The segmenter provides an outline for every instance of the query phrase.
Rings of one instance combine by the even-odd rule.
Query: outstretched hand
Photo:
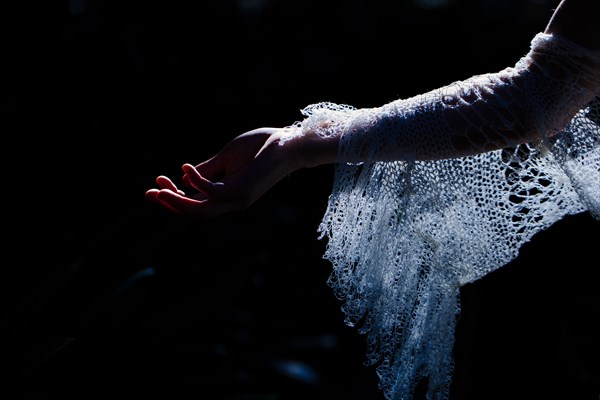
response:
[[[234,211],[245,209],[255,202],[259,197],[289,173],[301,167],[293,151],[294,145],[281,145],[281,139],[287,132],[286,128],[260,128],[242,134],[226,144],[220,152],[213,157],[195,166],[188,163],[183,164],[182,190],[170,178],[161,175],[156,180],[158,188],[149,189],[146,193],[146,200],[156,203],[176,213],[197,218],[209,218]]]

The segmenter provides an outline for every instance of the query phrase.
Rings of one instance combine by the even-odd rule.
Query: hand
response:
[[[182,180],[185,191],[180,189],[167,176],[160,176],[155,180],[159,188],[149,189],[146,193],[146,200],[156,203],[176,213],[197,218],[209,218],[234,211],[245,209],[255,202],[261,195],[289,173],[302,167],[298,153],[297,140],[290,139],[281,145],[281,137],[290,132],[284,128],[260,128],[245,133],[233,139],[215,156],[195,166],[187,163],[182,166],[184,174]]]

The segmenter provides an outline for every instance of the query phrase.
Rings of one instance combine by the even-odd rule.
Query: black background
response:
[[[161,173],[179,179],[182,162],[202,162],[239,133],[262,126],[285,126],[301,118],[300,108],[324,100],[367,108],[423,92],[475,74],[496,71],[512,65],[527,52],[532,35],[543,30],[557,1],[448,0],[444,1],[321,0],[155,1],[72,0],[15,3],[3,13],[3,90],[0,98],[3,124],[4,252],[2,274],[1,359],[5,369],[2,399],[115,398],[119,393],[131,398],[224,399],[382,399],[374,369],[364,366],[364,338],[344,324],[340,306],[326,282],[331,267],[322,259],[325,243],[317,238],[317,230],[331,186],[332,167],[324,166],[291,174],[246,211],[207,221],[188,221],[146,203],[144,193]],[[456,364],[451,399],[598,399],[600,388],[598,310],[598,221],[583,213],[563,219],[525,245],[518,259],[464,289],[455,349]]]

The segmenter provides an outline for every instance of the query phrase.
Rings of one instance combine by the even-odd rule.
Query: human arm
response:
[[[216,156],[196,166],[184,165],[183,184],[195,195],[185,195],[164,175],[157,179],[158,188],[147,191],[147,198],[177,212],[200,217],[208,217],[246,208],[287,174],[299,169],[328,163],[403,160],[423,160],[464,156],[540,139],[545,135],[558,132],[563,124],[598,92],[598,79],[586,75],[580,86],[586,90],[572,92],[571,100],[565,102],[561,87],[570,88],[572,81],[563,81],[559,87],[544,77],[550,63],[547,55],[534,52],[528,59],[513,68],[459,82],[413,98],[394,102],[372,109],[350,109],[312,108],[303,123],[287,128],[262,128],[236,138]],[[585,21],[594,18],[593,2],[582,0],[563,0],[546,28],[546,34],[558,34],[590,51],[600,49],[597,24]],[[571,79],[578,80],[579,74],[588,72],[568,69]],[[250,138],[253,145],[243,146]],[[544,112],[548,112],[550,119],[543,118]],[[534,83],[538,91],[529,90]],[[592,65],[590,71],[599,70]]]

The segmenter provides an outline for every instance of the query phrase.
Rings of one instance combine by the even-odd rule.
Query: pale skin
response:
[[[156,178],[157,188],[151,188],[146,193],[146,199],[176,213],[190,217],[204,219],[246,209],[283,178],[293,172],[298,170],[337,162],[339,137],[322,137],[310,131],[282,142],[282,138],[289,134],[289,128],[264,127],[245,132],[229,142],[213,157],[196,165],[186,163],[182,165],[183,175],[181,189],[169,178],[162,175]],[[554,12],[545,29],[545,33],[559,35],[589,50],[600,51],[600,25],[597,20],[599,6],[596,1],[584,0],[562,0]]]

